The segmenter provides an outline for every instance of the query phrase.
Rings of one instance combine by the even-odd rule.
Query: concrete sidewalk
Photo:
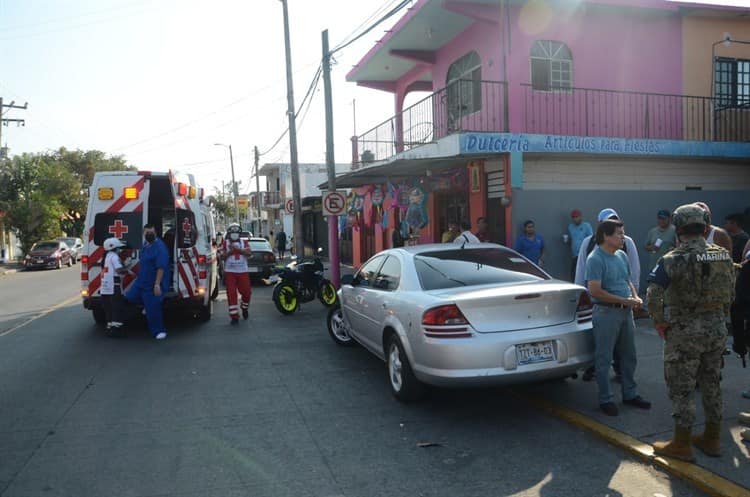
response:
[[[3,276],[7,274],[13,274],[23,269],[23,265],[19,263],[0,263],[0,276]]]
[[[570,421],[597,433],[599,428],[590,425],[600,425],[611,433],[598,433],[610,442],[632,452],[639,452],[641,448],[625,446],[642,442],[650,446],[654,441],[669,439],[673,432],[672,406],[668,397],[663,372],[663,341],[652,327],[649,319],[637,320],[636,346],[638,353],[636,376],[640,394],[653,403],[651,410],[645,411],[621,404],[620,386],[613,382],[613,389],[620,412],[618,417],[605,416],[598,408],[596,382],[583,382],[581,377],[563,382],[528,385],[514,389],[525,398],[540,399],[562,409],[550,409],[553,413],[571,411],[587,419],[581,423]],[[723,455],[719,458],[708,457],[696,449],[696,464],[684,464],[668,460],[659,466],[683,478],[704,480],[707,471],[737,484],[745,489],[750,489],[750,444],[742,442],[739,433],[743,427],[738,423],[738,412],[750,412],[750,400],[743,398],[740,393],[750,387],[750,371],[743,369],[741,361],[734,354],[725,356],[722,386],[724,405],[724,420],[722,426],[722,447]],[[704,422],[700,393],[696,391],[697,417],[693,432],[702,434]],[[734,492],[726,493],[715,487],[712,492],[705,489],[710,495],[740,495]],[[615,432],[627,435],[631,442],[621,441]],[[707,486],[722,487],[715,482]]]

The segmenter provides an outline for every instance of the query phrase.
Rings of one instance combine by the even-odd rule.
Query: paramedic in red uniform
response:
[[[240,240],[241,227],[236,222],[228,225],[226,237],[222,246],[221,257],[224,262],[225,283],[229,313],[232,325],[238,325],[241,307],[243,319],[248,319],[248,310],[252,291],[250,281],[247,259],[252,253],[248,240]],[[238,305],[237,290],[241,296],[241,304]]]

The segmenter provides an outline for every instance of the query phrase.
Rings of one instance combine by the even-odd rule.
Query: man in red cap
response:
[[[581,245],[585,238],[593,235],[593,230],[591,224],[582,220],[582,212],[578,209],[573,209],[570,214],[572,221],[568,226],[567,232],[568,236],[564,243],[570,243],[572,256],[571,274],[570,279],[574,282],[578,257]]]

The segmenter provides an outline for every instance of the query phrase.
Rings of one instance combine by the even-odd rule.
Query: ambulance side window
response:
[[[177,222],[176,229],[177,235],[176,240],[178,248],[188,248],[193,246],[197,243],[198,231],[196,225],[195,215],[192,211],[177,209]]]

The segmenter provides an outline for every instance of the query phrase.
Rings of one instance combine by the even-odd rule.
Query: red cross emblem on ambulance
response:
[[[114,224],[108,227],[108,233],[113,234],[115,238],[121,239],[123,235],[128,233],[129,229],[127,225],[123,224],[122,220],[118,219],[114,221]]]
[[[191,232],[192,227],[189,219],[186,217],[183,222],[182,225],[182,229],[184,233],[185,237],[189,237]]]

